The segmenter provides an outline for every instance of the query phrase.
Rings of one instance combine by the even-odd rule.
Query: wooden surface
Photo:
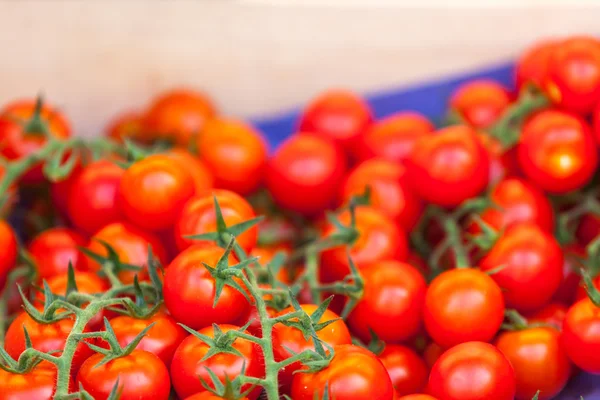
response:
[[[80,134],[95,135],[118,110],[145,105],[150,96],[163,89],[179,85],[198,87],[212,94],[223,113],[251,117],[272,114],[298,105],[320,90],[332,86],[344,86],[365,92],[426,80],[437,76],[476,68],[513,57],[528,44],[538,38],[576,33],[600,33],[600,3],[576,2],[577,6],[557,5],[553,2],[528,1],[515,3],[463,1],[450,10],[432,2],[371,0],[351,1],[330,0],[319,2],[311,0],[204,0],[190,1],[74,0],[0,1],[0,104],[16,97],[34,95],[39,92],[65,109]]]

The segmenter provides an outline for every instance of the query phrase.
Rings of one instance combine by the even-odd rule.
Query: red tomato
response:
[[[465,126],[458,125],[442,129],[431,137],[423,138],[416,143],[413,151],[407,161],[407,175],[415,190],[421,197],[430,202],[445,207],[453,207],[478,194],[487,186],[489,177],[490,159],[489,155],[479,141],[474,130]]]
[[[427,331],[433,340],[440,345],[447,348],[462,343],[470,341],[489,341],[496,335],[503,321],[505,308],[501,290],[491,277],[483,272],[473,269],[456,269],[442,273],[431,282],[426,294],[424,313],[424,320]]]
[[[227,189],[243,195],[254,192],[262,182],[267,160],[267,146],[262,134],[247,123],[237,120],[222,118],[209,121],[202,132],[198,135],[197,145],[200,156],[215,177],[217,187]]]
[[[407,179],[405,168],[401,165],[382,159],[371,159],[361,163],[348,175],[342,189],[342,198],[345,203],[354,195],[362,195],[368,186],[370,190],[370,204],[398,222],[406,231],[412,230],[418,221],[423,211],[423,204],[421,200],[414,192]]]
[[[480,264],[483,271],[489,271],[502,266],[503,268],[490,277],[503,289],[507,307],[514,308],[520,311],[532,311],[540,308],[549,302],[561,283],[563,276],[563,256],[562,251],[555,239],[549,234],[543,231],[536,225],[523,223],[510,228],[500,237]]]
[[[233,380],[245,367],[245,375],[258,378],[263,377],[264,373],[263,357],[261,348],[255,343],[238,337],[232,345],[242,356],[226,353],[220,353],[205,360],[203,358],[209,350],[209,346],[195,336],[190,335],[182,342],[176,350],[171,365],[171,376],[174,389],[179,397],[184,398],[200,392],[207,392],[199,378],[202,378],[214,388],[207,368],[212,370],[219,379],[224,383],[226,375]],[[214,337],[213,327],[207,327],[197,332],[210,337]],[[240,328],[232,325],[220,325],[221,332],[225,333],[231,330],[236,330]],[[258,387],[247,396],[252,400],[256,400],[262,389]],[[243,385],[242,391],[249,389],[251,385]]]
[[[316,134],[333,140],[344,148],[348,154],[353,155],[359,153],[360,138],[373,122],[372,112],[368,104],[359,96],[349,91],[343,90],[329,90],[314,98],[306,107],[300,119],[298,131]]]
[[[550,399],[557,395],[565,386],[570,376],[571,365],[560,339],[560,333],[552,328],[528,328],[530,329],[503,332],[496,341],[496,346],[510,362],[514,369],[516,377],[516,392],[515,399],[520,400],[531,400],[538,390],[540,391],[539,400],[545,400]]]
[[[469,125],[477,129],[485,129],[490,127],[499,119],[510,104],[511,100],[508,90],[495,81],[481,79],[468,82],[460,86],[452,95],[450,102],[450,106],[453,111],[457,112],[462,119]]]
[[[308,216],[322,214],[324,210],[332,206],[336,198],[340,184],[346,169],[346,161],[341,150],[331,142],[313,135],[294,135],[286,140],[275,152],[269,162],[266,177],[266,184],[275,202],[282,207]]]
[[[364,282],[364,291],[363,296],[351,313],[348,319],[348,323],[355,335],[365,342],[369,341],[371,337],[370,329],[382,340],[389,343],[404,341],[417,334],[421,326],[423,315],[423,305],[427,287],[424,279],[417,269],[408,264],[396,261],[380,261],[361,271]]]
[[[370,126],[360,140],[360,147],[357,149],[359,158],[362,160],[373,158],[382,158],[399,163],[404,162],[409,155],[418,139],[431,136],[434,130],[434,125],[426,118],[420,114],[413,112],[399,112],[376,122]]]
[[[517,88],[522,88],[526,83],[531,83],[541,88],[542,86],[547,74],[550,57],[553,51],[557,45],[557,41],[545,40],[547,41],[538,42],[523,53],[517,62],[515,75],[516,75]]]
[[[423,360],[411,349],[407,347],[398,345],[387,345],[379,357],[389,374],[393,385],[398,395],[406,395],[420,392],[425,388],[428,378],[428,369]]]
[[[164,155],[151,155],[129,167],[122,176],[119,191],[119,202],[122,212],[130,221],[147,230],[158,231],[172,226],[175,222],[183,205],[195,193],[195,183],[190,173],[179,163]]]
[[[468,342],[453,347],[444,353],[432,368],[429,379],[429,392],[434,396],[444,400],[478,400],[482,399],[507,400],[513,400],[516,392],[516,382],[515,373],[510,363],[498,349],[492,345],[480,342]]]
[[[86,270],[88,265],[85,255],[79,249],[87,244],[86,239],[74,231],[67,228],[62,228],[59,227],[46,230],[33,239],[29,245],[28,250],[36,264],[38,276],[40,280],[47,279],[57,275],[66,274],[69,262],[71,262],[75,270]]]
[[[565,109],[582,114],[589,114],[600,100],[600,43],[597,39],[590,37],[573,37],[556,45],[552,51],[548,63],[548,69],[544,85],[547,93],[554,103]]]
[[[243,294],[229,286],[225,286],[215,307],[213,307],[215,292],[215,281],[202,262],[214,267],[225,251],[217,246],[196,245],[185,250],[173,260],[166,270],[164,281],[164,293],[165,305],[176,321],[184,324],[194,329],[204,328],[214,323],[233,323],[237,321],[249,312],[250,304]],[[230,266],[236,263],[235,259],[232,255],[229,260]]]
[[[106,136],[118,142],[122,142],[126,139],[144,140],[141,136],[142,126],[142,115],[136,111],[128,111],[117,116],[107,127],[105,131]]]
[[[316,397],[323,398],[325,388],[328,384],[329,398],[339,400],[392,400],[396,394],[389,375],[380,360],[373,354],[364,348],[353,345],[341,345],[334,347],[334,356],[330,364],[323,370],[312,373],[297,373],[293,377],[291,397],[295,400],[312,400]]]
[[[96,354],[87,359],[83,364],[77,376],[77,382],[97,400],[104,400],[108,398],[114,386],[119,382],[120,400],[168,400],[170,392],[170,382],[168,370],[162,361],[155,355],[149,352],[141,350],[134,350],[131,354],[112,360],[105,364],[98,365],[105,356],[101,354]]]
[[[574,304],[568,311],[563,324],[563,333],[562,340],[568,355],[572,362],[584,371],[595,374],[600,374],[600,308],[594,305],[589,298],[585,298]]]
[[[18,250],[18,245],[15,233],[11,226],[4,220],[0,220],[0,248],[2,249],[2,253],[0,256],[0,288],[4,288],[8,274],[16,265]]]
[[[526,315],[527,320],[530,324],[537,323],[549,324],[555,327],[560,330],[561,329],[568,310],[567,306],[559,303],[550,303],[538,311],[534,313]]]
[[[214,186],[214,177],[206,164],[198,158],[186,150],[179,148],[173,148],[167,153],[164,154],[177,162],[182,168],[186,169],[193,179],[195,188],[195,195],[199,195],[205,193]]]
[[[178,89],[165,92],[159,95],[150,106],[143,119],[143,137],[148,138],[171,141],[180,146],[186,146],[191,140],[193,136],[201,132],[207,121],[215,117],[217,112],[212,102],[205,94],[185,89]]]
[[[361,206],[356,209],[356,228],[359,233],[359,237],[350,248],[350,254],[358,269],[363,269],[380,261],[389,259],[396,260],[405,260],[408,255],[408,246],[405,234],[392,221],[379,211],[371,207]],[[322,278],[327,282],[341,280],[350,273],[347,254],[345,245],[326,250],[322,254],[322,267],[320,271]],[[341,223],[347,226],[351,223],[350,211],[345,211],[338,216]],[[336,230],[335,226],[328,223],[324,229],[323,234],[328,235]]]
[[[228,227],[247,221],[255,217],[252,207],[245,199],[233,192],[226,190],[214,190],[210,193],[206,193],[202,195],[193,197],[185,204],[175,224],[174,231],[176,241],[178,249],[182,251],[195,244],[210,245],[213,241],[201,241],[184,238],[185,236],[213,232],[217,231],[214,199],[216,198],[221,209],[225,222]],[[258,233],[257,225],[236,237],[237,243],[248,253],[256,244]]]
[[[43,361],[26,374],[16,374],[0,369],[0,400],[51,400],[54,394],[57,377],[57,371],[55,365],[47,361]]]
[[[589,181],[595,172],[598,163],[597,146],[593,136],[587,123],[577,116],[558,110],[546,110],[535,114],[525,122],[517,149],[520,166],[527,177],[546,191],[551,193],[560,194],[581,188]]]

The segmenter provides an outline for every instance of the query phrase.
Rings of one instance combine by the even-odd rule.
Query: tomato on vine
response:
[[[206,164],[198,158],[186,150],[179,148],[173,148],[164,154],[178,163],[182,168],[186,169],[191,176],[194,183],[195,190],[194,195],[199,195],[204,194],[214,187],[214,177]]]
[[[5,400],[51,400],[55,392],[55,387],[57,376],[57,371],[55,365],[47,361],[43,361],[24,374],[19,374],[10,372],[0,369],[0,399]]]
[[[467,124],[477,129],[485,129],[491,127],[501,116],[511,103],[511,99],[508,90],[495,81],[482,79],[483,80],[474,80],[461,85],[452,95],[450,99],[450,109],[457,114]]]
[[[120,143],[127,139],[135,139],[143,142],[144,140],[141,134],[142,130],[142,116],[140,112],[136,111],[128,111],[119,115],[111,121],[105,130],[105,135],[110,138]]]
[[[388,372],[396,393],[401,396],[422,392],[426,388],[429,373],[428,368],[423,360],[415,351],[408,347],[399,345],[392,345],[388,344],[380,355],[378,356]]]
[[[37,273],[39,280],[47,279],[57,275],[61,275],[67,273],[69,262],[72,264],[75,270],[87,270],[88,264],[85,256],[78,248],[87,246],[87,240],[82,236],[76,232],[68,228],[55,227],[42,232],[31,241],[28,246],[28,250],[35,262]]]
[[[568,311],[563,324],[563,334],[562,339],[567,353],[571,361],[578,367],[585,371],[595,374],[600,374],[600,307],[597,307],[589,298],[585,298],[572,305]]]
[[[536,44],[523,53],[516,64],[516,82],[517,88],[521,89],[527,84],[532,84],[541,88],[547,75],[549,62],[551,55],[558,43],[553,40],[545,40]]]

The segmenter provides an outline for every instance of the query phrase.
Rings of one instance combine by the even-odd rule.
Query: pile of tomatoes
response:
[[[368,104],[354,93],[342,90],[325,91],[304,107],[295,133],[271,151],[262,133],[244,121],[222,116],[207,95],[187,89],[161,93],[144,111],[124,113],[108,127],[105,138],[86,142],[72,134],[66,115],[46,102],[27,100],[4,105],[0,111],[1,176],[0,266],[1,302],[0,399],[269,399],[477,400],[552,399],[579,373],[600,374],[600,190],[597,171],[600,136],[600,41],[588,36],[539,43],[521,56],[516,67],[516,91],[486,79],[465,83],[449,98],[448,121],[439,128],[417,112],[401,111],[376,121]]]

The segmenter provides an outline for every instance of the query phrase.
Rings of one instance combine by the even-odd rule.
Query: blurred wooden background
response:
[[[163,89],[179,85],[188,85],[203,89],[212,95],[224,113],[249,117],[271,115],[298,105],[320,90],[330,86],[344,86],[365,92],[427,80],[433,77],[476,68],[512,58],[535,39],[574,33],[600,33],[600,2],[547,2],[530,0],[523,2],[479,1],[459,2],[449,10],[434,2],[370,0],[276,0],[200,0],[194,1],[74,0],[0,1],[0,104],[17,97],[34,95],[40,92],[66,110],[80,135],[97,134],[109,118],[122,109],[144,106],[151,95]]]

